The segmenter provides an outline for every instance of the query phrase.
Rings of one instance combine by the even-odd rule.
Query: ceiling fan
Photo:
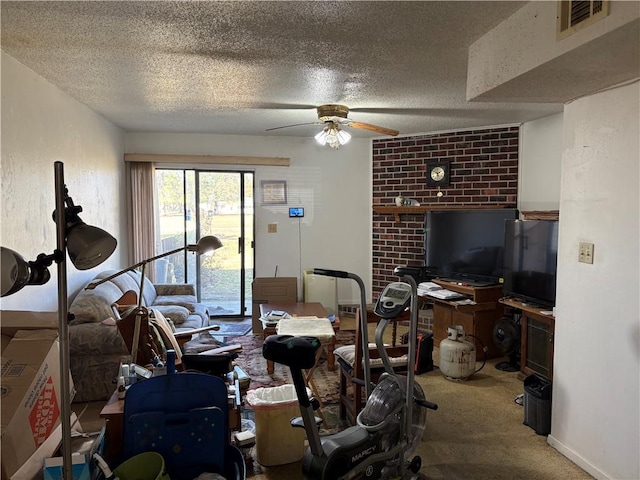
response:
[[[366,123],[353,121],[347,118],[350,109],[346,105],[332,104],[326,104],[317,107],[318,121],[271,128],[265,131],[269,131],[298,126],[319,124],[324,125],[324,129],[315,136],[316,140],[323,145],[328,143],[332,148],[337,148],[348,141],[351,136],[339,127],[344,126],[372,131],[384,135],[397,136],[400,131]]]

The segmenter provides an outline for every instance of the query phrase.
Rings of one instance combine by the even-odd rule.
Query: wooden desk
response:
[[[501,286],[476,287],[468,285],[460,285],[454,282],[445,282],[437,279],[433,281],[446,289],[458,292],[466,296],[476,303],[472,305],[458,305],[455,301],[443,300],[428,296],[420,297],[433,305],[433,334],[434,346],[439,346],[440,342],[447,338],[447,328],[452,325],[462,325],[465,333],[475,336],[479,340],[476,344],[477,352],[481,351],[483,347],[487,348],[487,358],[497,358],[503,355],[493,343],[493,328],[496,322],[504,313],[504,307],[498,302],[504,293]]]
[[[266,303],[260,304],[260,316],[263,316],[274,310],[284,311],[295,317],[298,316],[302,317],[315,316],[321,318],[327,318],[327,312],[321,303],[317,302],[276,302],[272,303]],[[335,357],[333,352],[335,344],[335,336],[333,340],[327,348],[327,364],[329,371],[335,371]],[[277,333],[275,325],[269,325],[264,327],[263,332],[263,338],[266,338]],[[267,360],[267,372],[271,375],[274,371],[274,365],[272,361]],[[334,332],[339,331],[340,322],[337,317],[332,325]]]
[[[105,433],[104,456],[107,462],[119,461],[122,452],[123,436],[124,400],[118,399],[117,392],[114,392],[100,413],[100,417],[105,419],[106,423]]]

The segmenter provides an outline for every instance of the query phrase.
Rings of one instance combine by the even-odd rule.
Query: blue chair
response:
[[[180,372],[151,378],[132,385],[128,390],[124,407],[123,446],[123,461],[143,452],[154,451],[163,456],[171,480],[190,480],[205,472],[217,473],[229,480],[246,480],[246,468],[242,454],[236,447],[230,444],[228,426],[228,404],[227,389],[223,379],[202,373]]]

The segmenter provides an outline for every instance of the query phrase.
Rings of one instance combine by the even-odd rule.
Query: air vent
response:
[[[608,14],[608,6],[609,0],[560,0],[558,3],[558,12],[557,25],[558,29],[557,36],[558,40],[562,39],[591,24],[607,16]]]

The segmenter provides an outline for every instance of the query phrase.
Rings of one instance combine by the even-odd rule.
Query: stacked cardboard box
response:
[[[39,469],[42,470],[42,459],[51,456],[57,448],[60,440],[59,430],[61,406],[59,347],[57,330],[18,330],[2,351],[2,362],[1,379],[2,399],[1,406],[2,478],[7,479],[26,478],[16,474],[29,462],[39,462]],[[73,384],[70,377],[71,389]]]

